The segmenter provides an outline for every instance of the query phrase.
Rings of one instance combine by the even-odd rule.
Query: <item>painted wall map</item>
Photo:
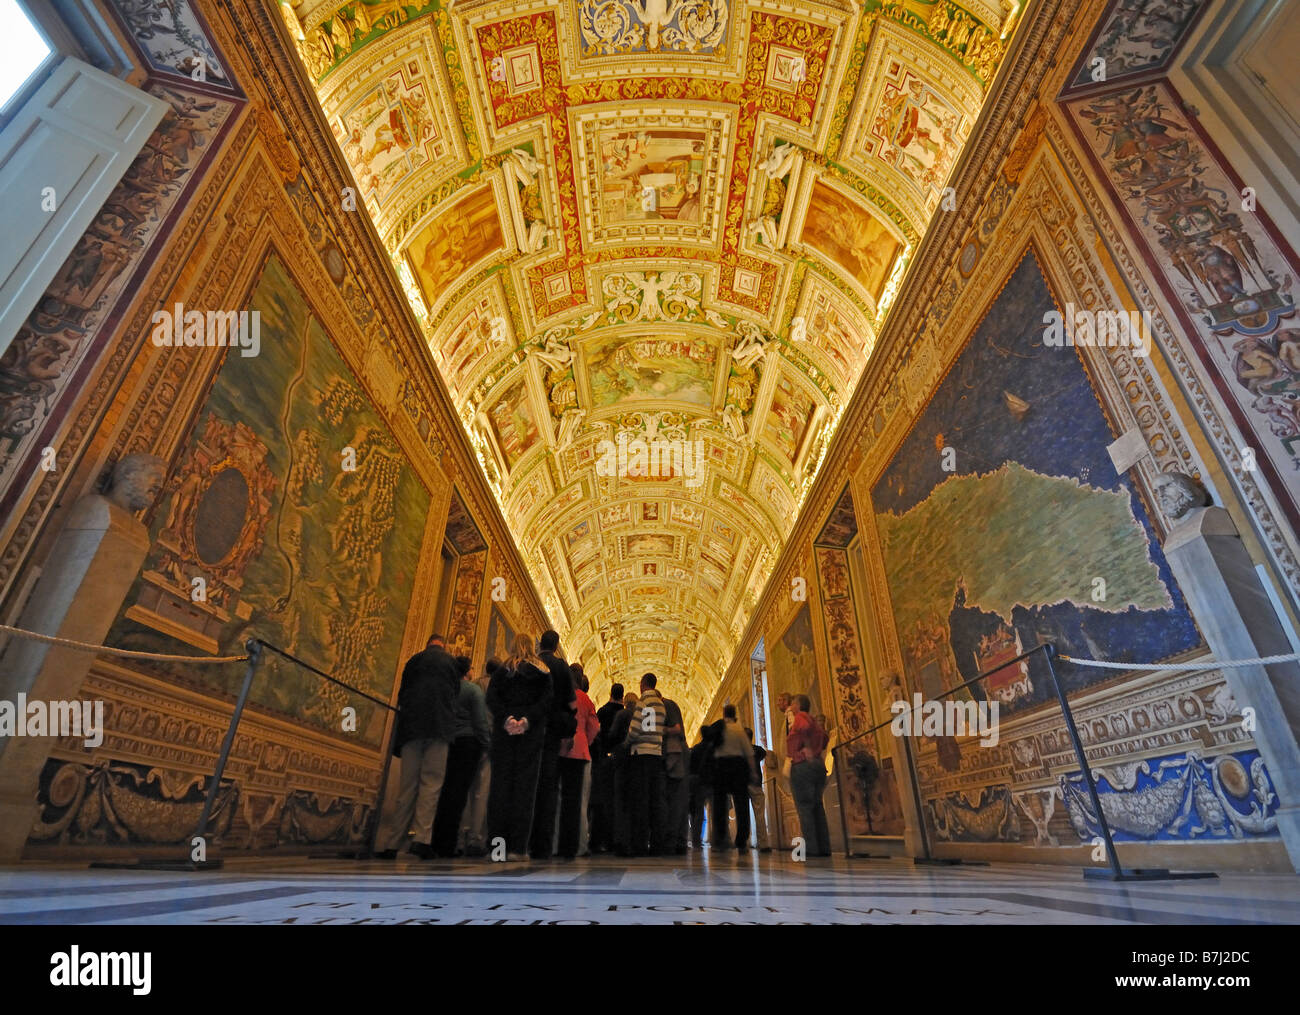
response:
[[[1054,302],[1035,259],[1027,254],[872,489],[872,501],[909,691],[933,696],[1042,641],[1053,641],[1062,653],[1120,661],[1153,662],[1197,648],[1202,642],[1152,531],[1143,506],[1127,476],[1117,476],[1105,448],[1114,438],[1075,349],[1043,347],[1041,321]],[[988,689],[1007,710],[1047,700],[1053,692],[1043,659],[1001,671]],[[1064,667],[1061,677],[1070,690],[1113,677],[1113,673]],[[944,472],[942,450],[954,448],[956,470]],[[1105,579],[1105,601],[1093,599],[1096,577]]]
[[[768,661],[770,692],[773,698],[783,692],[791,694],[809,693],[816,681],[817,673],[813,642],[813,633],[809,605],[805,603],[799,609],[779,639],[773,639]],[[817,699],[813,699],[813,712],[821,712],[821,706]],[[783,738],[778,738],[779,749],[784,750]]]
[[[484,660],[495,658],[500,661],[504,661],[510,654],[515,635],[510,623],[497,606],[493,605],[490,610],[490,615]]]
[[[107,643],[160,652],[188,651],[176,639],[222,654],[237,654],[247,636],[259,636],[376,697],[389,697],[401,662],[399,656],[430,497],[279,260],[270,257],[250,303],[261,315],[261,353],[256,359],[227,356],[191,437],[171,476],[151,532],[154,544]],[[337,731],[342,707],[357,707],[359,736],[377,745],[385,719],[379,708],[268,653],[261,665],[252,692],[253,702],[323,728]],[[164,665],[166,673],[182,681],[201,680],[234,694],[242,677],[242,667]],[[192,602],[193,579],[204,579],[206,601]],[[342,468],[346,448],[355,451],[355,470]]]
[[[853,201],[819,180],[813,187],[801,236],[802,242],[818,249],[848,271],[874,299],[879,297],[899,249],[899,242],[879,221]]]

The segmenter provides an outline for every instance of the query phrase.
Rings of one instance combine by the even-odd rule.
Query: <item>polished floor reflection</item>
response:
[[[1132,884],[1084,881],[1078,868],[1020,865],[973,867],[916,867],[908,860],[795,862],[776,854],[711,858],[707,850],[702,855],[642,860],[581,860],[570,863],[424,863],[285,858],[229,861],[219,872],[88,870],[85,866],[32,864],[0,871],[0,924],[395,924],[537,925],[610,924],[1127,924],[1283,924],[1300,922],[1300,879],[1287,875],[1228,874],[1217,880]]]

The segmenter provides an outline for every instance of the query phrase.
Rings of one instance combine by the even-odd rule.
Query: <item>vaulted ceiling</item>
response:
[[[420,6],[397,0],[305,0],[280,6],[357,186],[339,198],[369,212],[425,328],[429,346],[570,657],[582,659],[597,691],[652,669],[693,719],[701,716],[791,528],[925,224],[944,204],[944,186],[1007,45],[1022,0],[895,2],[707,0],[464,0]],[[680,453],[638,471],[637,438]]]

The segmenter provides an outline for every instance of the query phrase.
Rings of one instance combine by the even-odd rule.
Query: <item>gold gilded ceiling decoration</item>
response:
[[[305,0],[280,6],[357,186],[350,198],[371,215],[427,334],[431,350],[554,622],[603,693],[609,682],[655,670],[692,719],[701,716],[779,554],[926,224],[943,204],[944,186],[980,109],[1019,13],[1020,0],[848,3],[835,0],[587,0],[410,4],[386,0]]]

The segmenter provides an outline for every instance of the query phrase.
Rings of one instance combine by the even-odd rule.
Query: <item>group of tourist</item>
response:
[[[688,748],[681,709],[659,691],[654,673],[644,674],[635,693],[613,684],[610,701],[597,710],[588,694],[589,681],[581,665],[565,661],[556,631],[547,631],[539,638],[516,636],[507,660],[490,659],[481,678],[470,679],[470,659],[449,654],[438,634],[404,666],[393,751],[402,761],[396,805],[376,839],[376,857],[393,859],[411,834],[410,853],[421,858],[480,857],[550,859],[604,853],[630,857],[680,854],[703,844],[707,828],[712,850],[749,850],[751,803],[758,850],[769,851],[762,769],[767,754],[739,722],[734,705],[726,705],[721,720],[699,729],[696,743]],[[809,713],[809,699],[803,695],[779,699],[785,718],[788,771],[781,775],[795,802],[807,857],[830,855],[830,844],[824,807],[826,732]],[[735,837],[729,837],[733,810]]]

